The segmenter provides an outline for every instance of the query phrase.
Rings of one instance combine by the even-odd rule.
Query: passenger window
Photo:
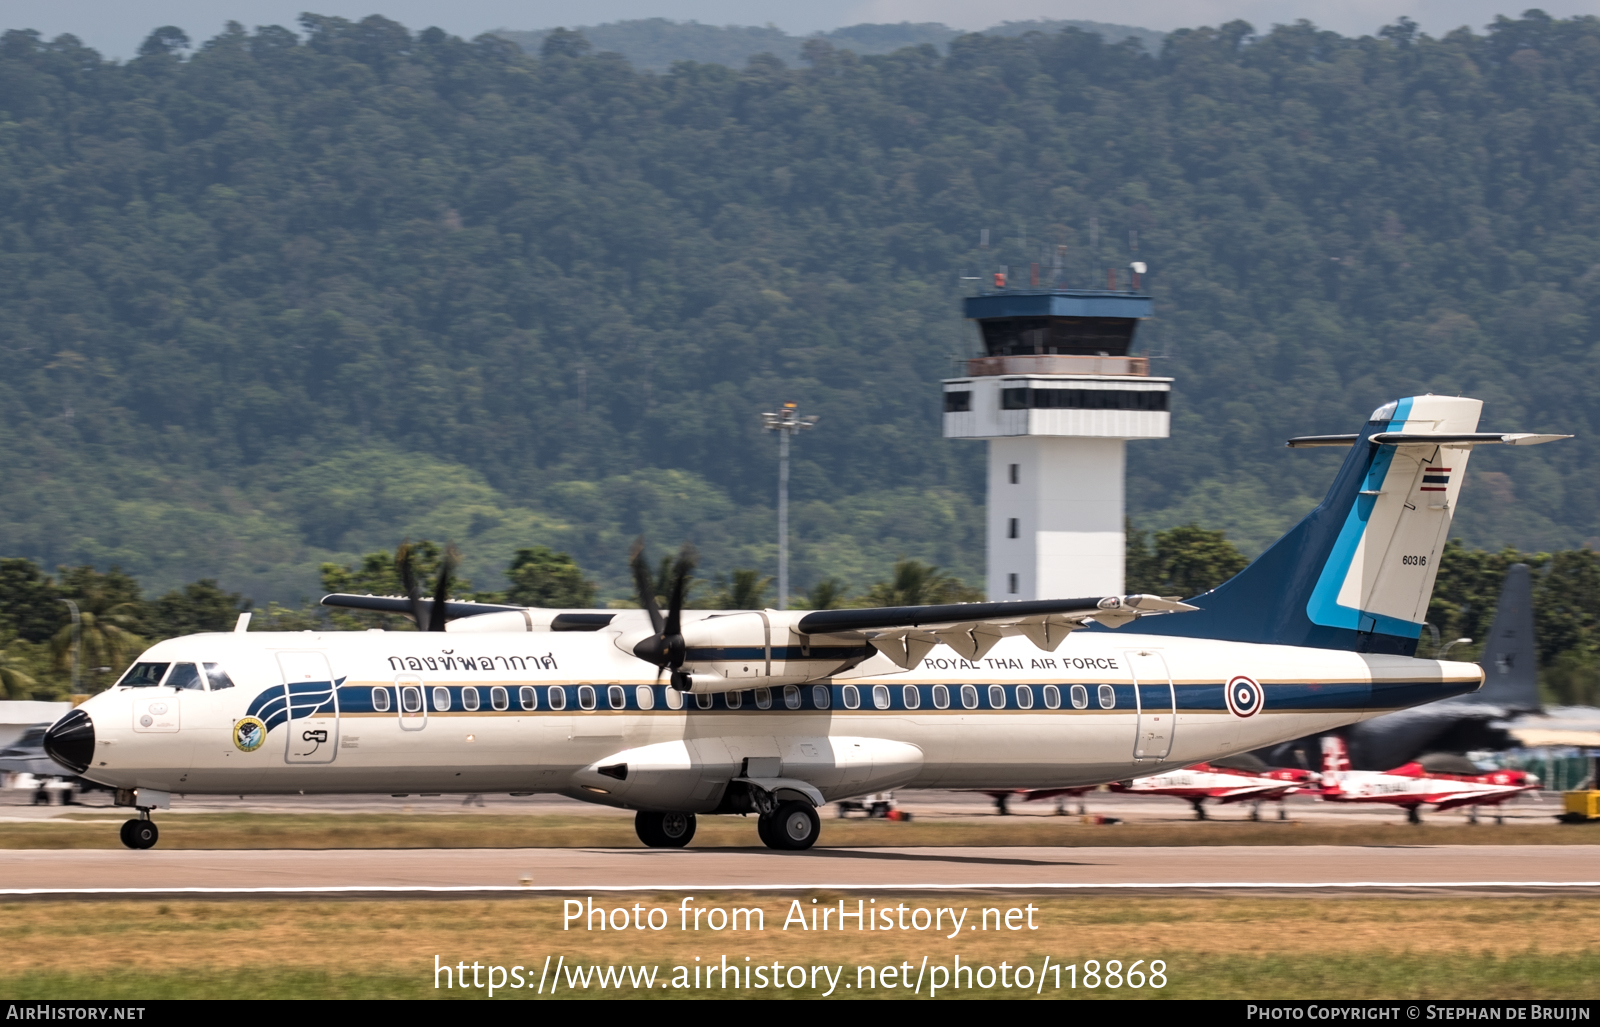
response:
[[[655,702],[654,689],[646,685],[638,685],[635,690],[637,707],[642,710],[649,710],[653,709]]]
[[[1079,709],[1086,709],[1088,706],[1088,695],[1086,686],[1080,684],[1071,686],[1070,693],[1072,708]]]
[[[859,708],[860,704],[860,698],[857,686],[848,684],[842,687],[842,701],[845,708],[852,710]]]
[[[831,705],[831,690],[828,686],[820,685],[815,685],[812,690],[813,704],[817,709],[828,709]]]
[[[917,686],[907,685],[902,687],[902,701],[905,708],[914,710],[920,708],[921,703],[920,690]]]
[[[564,687],[558,686],[550,686],[547,691],[547,700],[549,707],[553,710],[560,711],[565,709],[567,705],[567,699]]]
[[[669,686],[665,691],[664,696],[667,707],[672,710],[681,710],[684,705],[683,693],[677,689]]]
[[[203,690],[203,685],[196,665],[192,663],[179,663],[174,665],[166,681],[166,686],[182,690]]]
[[[509,706],[508,691],[502,686],[493,686],[491,689],[491,705],[494,710],[499,711],[507,710]]]
[[[476,688],[471,686],[466,686],[461,689],[461,695],[463,708],[468,711],[477,711],[480,705],[480,701],[478,692]]]
[[[1045,685],[1043,691],[1044,701],[1046,708],[1054,710],[1060,708],[1060,691],[1058,687],[1054,685]]]
[[[451,707],[451,696],[448,688],[441,686],[435,686],[432,691],[434,709],[439,712],[448,711]]]
[[[962,706],[967,709],[976,709],[978,706],[978,695],[976,687],[970,684],[961,685],[960,692]]]
[[[624,689],[619,685],[612,685],[607,688],[608,705],[613,709],[623,709],[626,705],[626,701]]]
[[[521,686],[519,689],[519,704],[523,710],[533,710],[537,708],[537,691],[531,686]]]
[[[714,701],[714,696],[709,693],[700,693],[695,696],[697,705],[700,709],[707,710],[712,708]]]
[[[218,663],[206,663],[202,665],[211,691],[220,690],[234,687],[234,684],[225,670]]]
[[[391,708],[390,695],[387,688],[376,687],[371,690],[371,702],[374,710],[378,712],[387,712]]]
[[[772,705],[772,698],[770,689],[766,688],[760,688],[755,691],[756,704],[758,709],[765,710],[770,709]]]
[[[1111,709],[1115,708],[1116,702],[1116,697],[1114,687],[1108,684],[1101,684],[1098,689],[1098,700],[1099,704],[1102,709]]]
[[[1031,709],[1034,705],[1034,698],[1031,686],[1024,685],[1020,685],[1015,688],[1016,705],[1022,709]]]
[[[402,713],[415,715],[423,712],[422,690],[420,686],[414,685],[405,685],[400,687],[400,701]]]
[[[165,663],[136,663],[124,676],[119,684],[126,687],[145,687],[159,685],[171,664]]]
[[[1007,705],[1005,690],[1003,686],[997,685],[991,685],[988,689],[988,698],[990,707],[994,709],[1005,709]]]
[[[784,701],[787,708],[792,709],[799,709],[801,706],[801,694],[798,686],[790,685],[784,687]]]
[[[728,709],[738,709],[742,707],[743,697],[743,692],[739,691],[724,693],[724,701]]]
[[[886,685],[874,685],[872,691],[873,705],[880,710],[888,709],[890,705],[890,699],[889,690]]]
[[[584,684],[579,686],[578,691],[578,695],[579,705],[582,710],[591,711],[595,709],[596,705],[596,696],[595,691],[592,685]]]
[[[932,687],[932,699],[934,707],[938,709],[948,709],[950,702],[949,690],[946,685],[941,684],[937,684]]]

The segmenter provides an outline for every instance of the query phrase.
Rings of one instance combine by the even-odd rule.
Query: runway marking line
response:
[[[731,883],[600,885],[504,885],[398,886],[349,885],[265,887],[24,888],[0,890],[0,897],[156,895],[250,895],[353,893],[391,894],[526,893],[634,893],[645,891],[733,890],[749,892],[786,892],[816,890],[849,891],[935,891],[1181,889],[1394,889],[1417,888],[1444,889],[1489,888],[1600,888],[1600,881],[1423,881],[1401,882],[1362,881],[1348,882],[1159,882],[1079,883],[1046,882],[1032,883],[988,882],[953,884],[929,883],[823,883],[778,885]]]

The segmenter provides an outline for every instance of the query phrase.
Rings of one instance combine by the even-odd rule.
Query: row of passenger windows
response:
[[[860,709],[864,701],[879,711],[892,708],[891,686],[880,684],[864,689],[853,684],[839,686],[839,701],[846,710]],[[951,709],[953,701],[965,709],[980,709],[980,686],[967,684],[955,688],[938,683],[928,689],[927,701],[936,709]],[[627,692],[622,685],[597,686],[585,684],[577,686],[577,708],[587,711],[599,708],[602,692],[606,708],[627,709]],[[986,685],[987,709],[1034,709],[1036,701],[1034,685],[1015,685],[1009,697],[1006,686]],[[748,695],[756,710],[772,709],[775,689],[761,689],[720,693],[724,708],[741,709]],[[424,684],[398,681],[400,713],[422,714]],[[566,687],[546,685],[543,707],[558,712],[569,707]],[[531,685],[516,688],[516,701],[522,711],[541,708],[540,689]],[[487,690],[489,709],[503,712],[511,707],[511,691],[505,686],[492,686]],[[924,689],[915,685],[900,686],[901,708],[915,710],[924,706]],[[432,710],[439,712],[451,711],[454,701],[451,688],[435,685],[431,690]],[[465,685],[459,689],[460,707],[466,711],[479,711],[483,705],[479,688]],[[1054,684],[1041,686],[1038,698],[1046,709],[1062,708],[1062,689]],[[812,708],[827,709],[833,705],[833,688],[821,684],[811,686]],[[636,709],[652,710],[656,703],[655,688],[641,684],[634,689]],[[1089,689],[1082,684],[1069,686],[1066,696],[1073,709],[1089,708]],[[800,710],[802,704],[801,686],[789,685],[779,691],[783,707]],[[374,710],[387,713],[392,707],[391,690],[380,686],[370,693]],[[1100,709],[1116,708],[1115,687],[1104,684],[1097,686],[1096,699]],[[672,710],[683,709],[685,697],[680,691],[665,689],[665,705]],[[692,696],[701,710],[715,707],[717,695],[699,694]]]

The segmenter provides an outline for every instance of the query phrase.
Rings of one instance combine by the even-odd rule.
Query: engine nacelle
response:
[[[770,610],[714,614],[683,624],[684,660],[674,679],[678,687],[697,694],[735,691],[820,681],[851,668],[877,654],[877,650],[858,638],[802,634],[794,628],[802,613]],[[630,653],[648,635],[625,632],[618,637],[617,646]]]

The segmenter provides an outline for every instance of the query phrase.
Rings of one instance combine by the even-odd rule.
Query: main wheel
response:
[[[791,800],[782,803],[767,817],[761,818],[762,839],[770,848],[794,851],[810,849],[820,835],[820,821],[813,807],[807,801]]]
[[[148,849],[153,847],[157,842],[159,834],[156,824],[148,820],[133,819],[125,822],[121,827],[120,834],[123,844],[132,849]]]
[[[696,818],[694,814],[674,812],[654,812],[638,811],[635,820],[636,834],[647,847],[684,847],[693,838],[696,828]]]

